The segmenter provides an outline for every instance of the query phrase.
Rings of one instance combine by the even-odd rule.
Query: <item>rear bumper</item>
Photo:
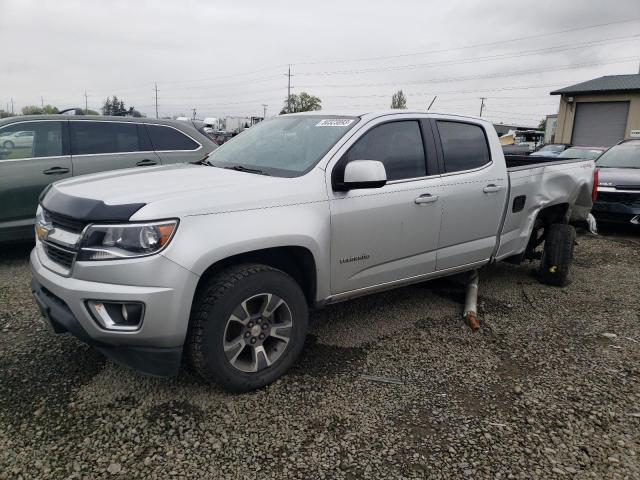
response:
[[[65,302],[43,286],[34,278],[31,284],[31,290],[44,319],[46,326],[56,334],[70,333],[83,342],[97,349],[116,363],[144,374],[155,376],[175,376],[178,372],[181,362],[183,347],[150,347],[126,345],[116,346],[97,341],[90,336]]]

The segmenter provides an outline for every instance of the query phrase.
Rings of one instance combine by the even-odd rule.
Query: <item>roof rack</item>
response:
[[[58,114],[69,115],[85,115],[84,110],[80,108],[74,107],[75,108],[71,108],[63,110],[58,112]]]

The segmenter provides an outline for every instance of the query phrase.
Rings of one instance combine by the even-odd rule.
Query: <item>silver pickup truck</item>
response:
[[[309,309],[411,283],[473,270],[499,260],[515,262],[542,255],[539,272],[543,282],[561,286],[567,284],[576,231],[568,223],[586,218],[594,200],[594,161],[582,160],[508,166],[492,124],[482,119],[420,112],[394,111],[353,115],[334,115],[319,112],[278,116],[252,127],[210,154],[203,162],[97,174],[56,182],[41,195],[36,222],[36,245],[31,255],[33,293],[48,325],[57,333],[70,332],[119,363],[150,375],[176,375],[184,357],[202,377],[237,392],[255,389],[278,379],[294,362],[304,345]]]

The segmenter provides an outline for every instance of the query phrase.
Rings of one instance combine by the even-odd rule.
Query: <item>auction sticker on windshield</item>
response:
[[[351,119],[324,119],[315,125],[318,127],[344,127],[350,125],[355,120]]]

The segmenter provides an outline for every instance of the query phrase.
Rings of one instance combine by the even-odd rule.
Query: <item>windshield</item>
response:
[[[602,150],[592,149],[569,148],[560,154],[557,158],[580,159],[596,159],[602,154]]]
[[[246,130],[241,134],[229,141],[209,155],[206,162],[214,166],[250,170],[271,175],[287,177],[298,176],[309,171],[345,133],[357,123],[358,117],[328,116],[315,115],[311,116],[280,116],[262,122]]]
[[[538,150],[540,152],[560,152],[564,150],[565,146],[563,145],[547,145]]]
[[[640,143],[633,142],[614,146],[608,150],[598,159],[597,164],[598,168],[640,168]]]

